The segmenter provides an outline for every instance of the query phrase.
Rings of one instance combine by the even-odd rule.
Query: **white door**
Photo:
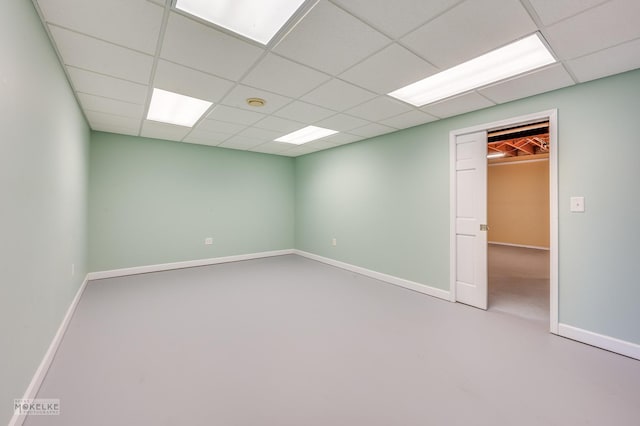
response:
[[[487,131],[455,136],[455,189],[456,193],[455,222],[455,267],[453,271],[455,283],[455,297],[457,301],[486,310],[488,297],[487,284],[487,168]]]

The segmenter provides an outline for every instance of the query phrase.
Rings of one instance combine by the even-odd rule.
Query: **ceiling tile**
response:
[[[426,106],[420,109],[425,112],[434,116],[442,118],[453,116],[484,108],[495,105],[494,103],[475,92],[471,92],[432,104]]]
[[[169,18],[161,52],[161,57],[196,69],[235,81],[249,69],[263,53],[264,49],[258,47],[192,20],[176,13],[172,12]]]
[[[307,123],[313,123],[335,114],[335,112],[318,106],[299,101],[294,101],[282,109],[275,113],[275,115],[292,120]]]
[[[142,126],[141,136],[144,137],[176,141],[180,141],[192,130],[189,127],[179,126],[163,123],[148,120],[144,120],[143,127]]]
[[[244,136],[252,138],[259,139],[265,141],[273,141],[278,138],[285,134],[281,132],[264,129],[254,127],[250,127],[238,133],[239,136]]]
[[[579,58],[568,62],[568,66],[581,83],[583,82],[635,69],[640,67],[640,38],[632,41]]]
[[[255,147],[264,143],[262,140],[243,136],[237,136],[237,135],[230,138],[218,146],[220,147],[246,150]]]
[[[141,104],[145,104],[147,96],[148,89],[146,85],[135,83],[120,79],[103,75],[69,66],[67,69],[74,87],[79,92],[116,99],[123,101]]]
[[[306,147],[303,145],[294,148],[290,150],[285,151],[279,155],[294,157],[296,157],[308,154],[322,150],[323,149],[316,149],[308,147]]]
[[[369,123],[368,121],[345,114],[337,114],[321,121],[317,122],[316,125],[322,127],[343,132],[351,130],[355,128],[361,127]]]
[[[209,145],[224,144],[229,147],[286,155],[299,155],[337,145],[467,112],[574,84],[572,77],[584,81],[640,68],[640,27],[636,22],[640,12],[639,0],[395,0],[319,0],[275,47],[273,51],[170,9],[171,0],[34,0],[40,10],[92,130],[137,135],[144,122],[143,135]],[[562,63],[418,109],[390,97],[386,93],[538,30],[528,13],[547,27],[540,29]],[[214,102],[218,105],[194,129],[143,120],[143,114],[152,83],[157,87]],[[341,132],[313,143],[287,149],[271,139],[301,129],[309,123]],[[164,16],[168,19],[155,71],[152,67]],[[265,107],[256,109],[246,106],[247,97],[262,97],[268,101]]]
[[[163,60],[159,60],[156,71],[154,81],[154,87],[189,96],[217,103],[233,86],[233,82],[192,69]]]
[[[336,144],[327,140],[327,138],[323,138],[323,139],[312,141],[299,146],[299,147],[303,147],[309,149],[317,150],[322,149],[333,148],[331,147],[337,146]]]
[[[366,137],[345,133],[339,133],[327,137],[322,140],[338,145],[342,145],[358,141],[363,139]]]
[[[206,118],[198,123],[196,129],[201,130],[206,132],[223,133],[229,135],[235,134],[247,127],[247,124],[240,124],[221,121]]]
[[[444,69],[466,61],[516,40],[537,30],[536,26],[525,9],[518,0],[484,0],[482,1],[466,1],[447,12],[403,38],[402,43],[438,67]]]
[[[142,119],[144,111],[144,105],[136,104],[83,93],[78,93],[78,97],[83,108],[86,112],[88,110],[134,118],[138,120]]]
[[[306,144],[300,145],[290,150],[285,151],[281,154],[283,155],[296,157],[295,156],[303,155],[335,147],[336,145],[332,143],[322,140],[311,142]]]
[[[529,0],[535,11],[544,25],[549,25],[574,15],[609,0],[564,0],[560,1],[540,0]]]
[[[336,75],[383,47],[390,42],[388,38],[336,6],[326,1],[321,0],[303,19],[276,47],[274,51],[282,55],[331,74]]]
[[[438,118],[417,110],[413,110],[408,112],[400,114],[396,116],[383,120],[379,123],[389,126],[401,129],[412,127],[430,122],[438,120],[436,119]]]
[[[133,118],[109,114],[93,111],[85,111],[86,116],[92,129],[97,130],[119,133],[124,130],[126,130],[126,134],[132,134],[137,135],[140,127],[141,119],[137,119]]]
[[[435,17],[462,0],[396,0],[392,1],[386,0],[334,0],[332,1],[375,27],[379,30],[393,38],[398,38]]]
[[[495,84],[479,90],[478,92],[496,103],[502,103],[557,89],[575,84],[572,78],[560,63],[552,66]]]
[[[218,105],[213,110],[206,118],[212,120],[216,120],[239,124],[250,125],[265,117],[265,115],[257,112],[222,105]]]
[[[108,1],[72,0],[38,0],[38,4],[48,22],[107,41],[150,54],[155,53],[163,17],[163,8],[143,0],[112,0]]]
[[[633,39],[640,37],[640,26],[637,21],[640,14],[640,0],[614,0],[591,9],[574,17],[558,23],[547,28],[544,33],[548,41],[557,55],[564,59],[572,59]]]
[[[289,120],[274,116],[269,116],[265,118],[254,124],[255,127],[281,132],[283,132],[283,134],[287,134],[294,131],[305,127],[305,124],[300,123],[295,121]]]
[[[377,95],[370,92],[340,80],[336,79],[332,79],[301,98],[304,101],[318,105],[338,111],[342,111],[355,106],[373,98]]]
[[[265,114],[270,114],[288,104],[293,99],[261,90],[242,85],[238,85],[223,99],[222,104]],[[249,98],[255,98],[263,98],[266,102],[264,106],[260,107],[253,107],[248,105],[246,101]]]
[[[394,116],[412,109],[412,107],[386,96],[381,96],[347,111],[348,113],[374,122],[380,120]]]
[[[195,143],[203,145],[215,146],[218,145],[231,137],[231,135],[223,133],[213,132],[209,132],[198,129],[193,129],[183,140],[184,142]]]
[[[107,125],[100,123],[93,123],[92,124],[90,120],[90,125],[92,130],[97,131],[113,133],[125,135],[138,136],[138,128],[132,128],[120,127],[111,125]]]
[[[181,142],[186,143],[200,145],[214,147],[219,146],[220,142],[212,140],[205,138],[201,138],[186,136]]]
[[[293,148],[292,150],[282,151],[284,152],[277,154],[281,156],[296,157],[302,155],[303,155],[296,150],[299,148]]]
[[[340,75],[341,78],[380,94],[385,94],[436,73],[439,70],[424,60],[403,47],[395,43],[361,62]]]
[[[57,27],[51,25],[50,29],[65,64],[116,77],[140,83],[148,83],[153,63],[152,57],[102,41]]]
[[[372,123],[357,129],[352,130],[351,133],[368,138],[396,131],[397,129],[380,124],[376,123]]]
[[[295,147],[296,145],[286,143],[274,142],[267,142],[257,146],[253,148],[249,149],[250,151],[263,153],[274,154],[278,154],[291,149]]]
[[[308,92],[330,78],[328,75],[273,54],[269,54],[258,63],[242,81],[244,84],[287,96],[296,98]]]

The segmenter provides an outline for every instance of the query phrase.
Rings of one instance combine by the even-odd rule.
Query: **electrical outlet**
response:
[[[337,246],[337,240],[334,236],[334,238],[332,238],[332,246],[335,246],[333,247]]]
[[[213,239],[212,237],[208,237],[206,238],[205,239],[205,245],[212,245],[213,243]]]

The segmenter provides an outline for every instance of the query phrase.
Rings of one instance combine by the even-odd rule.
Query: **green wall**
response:
[[[421,127],[297,158],[296,163],[296,248],[306,251],[443,289],[448,289],[448,231],[449,227],[448,206],[448,143],[428,143],[425,139],[425,128]],[[335,247],[331,245],[334,236],[338,240]],[[445,129],[436,125],[430,130]]]
[[[449,285],[449,131],[555,108],[559,114],[559,307],[560,322],[594,332],[640,344],[640,263],[638,259],[640,236],[640,200],[637,196],[640,176],[636,155],[640,140],[637,123],[640,110],[640,70],[579,85],[355,143],[296,158],[296,245],[299,249],[446,290]],[[569,198],[573,195],[585,196],[586,213],[569,213]],[[331,237],[337,237],[337,247],[331,247]]]
[[[96,271],[293,248],[294,244],[294,159],[287,157],[105,133],[92,132],[90,160],[90,270]],[[206,237],[213,237],[213,245],[203,245]]]
[[[0,22],[0,281],[0,424],[6,424],[11,417],[13,399],[22,397],[63,319],[64,315],[86,274],[86,226],[89,131],[42,25],[30,1],[4,1]],[[75,264],[75,275],[71,274],[71,264]]]

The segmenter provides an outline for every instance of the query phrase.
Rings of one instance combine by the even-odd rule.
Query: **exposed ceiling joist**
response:
[[[488,154],[503,154],[503,157],[511,157],[530,156],[549,153],[549,122],[531,124],[488,133]]]

